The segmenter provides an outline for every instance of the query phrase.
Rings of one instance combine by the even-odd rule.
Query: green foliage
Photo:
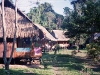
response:
[[[30,9],[30,12],[26,14],[28,15],[28,17],[34,22],[37,23],[41,24],[42,26],[44,26],[45,28],[49,28],[51,31],[52,29],[56,29],[58,27],[59,28],[60,26],[59,25],[61,25],[62,24],[63,16],[56,13],[55,11],[53,10],[52,5],[46,2],[43,4],[38,5],[38,7],[35,7]],[[58,26],[59,26],[59,27]]]
[[[8,74],[6,70],[2,69],[0,69],[0,75],[51,75],[52,74],[53,75],[52,70],[45,70],[47,69],[43,70],[45,69],[32,68],[23,68],[19,67],[21,68],[14,68],[8,71],[10,73]],[[20,66],[21,66],[21,65],[20,64]]]
[[[80,10],[77,5],[77,7],[75,8],[78,8],[73,11],[69,11],[71,10],[66,7],[65,12],[67,16],[67,18],[66,16],[63,22],[63,28],[68,30],[68,32],[64,33],[69,36],[67,37],[73,38],[77,38],[73,40],[75,41],[78,40],[82,39],[81,38],[82,35],[84,38],[84,35],[84,33],[87,37],[85,37],[86,39],[89,35],[90,36],[93,37],[94,33],[99,32],[100,32],[100,16],[99,18],[100,14],[100,0],[99,0],[95,2],[93,1],[95,0],[87,0],[86,2],[80,3],[80,2],[76,4],[79,5],[77,4],[81,5]],[[68,13],[71,12],[71,14]],[[81,15],[80,13],[81,11]],[[92,39],[93,41],[93,38]]]
[[[93,1],[93,0],[90,0],[86,1],[87,2],[81,4],[81,6],[80,11],[82,12],[80,16],[79,13],[79,12],[73,11],[73,12],[70,16],[69,20],[68,19],[67,17],[67,21],[69,21],[69,24],[70,25],[66,25],[66,26],[69,30],[70,32],[72,29],[73,33],[75,30],[76,34],[75,32],[74,34],[77,35],[76,33],[80,33],[93,34],[91,33],[99,32],[100,30],[100,25],[99,27],[100,21],[100,17],[97,16],[100,16],[100,0],[99,0],[96,2]]]
[[[99,32],[100,30],[100,25],[99,27],[100,21],[100,17],[97,16],[100,16],[100,0],[99,0],[96,2],[92,1],[94,0],[89,0],[87,1],[86,2],[86,3],[82,5],[82,10],[83,16],[82,16],[84,23],[84,28],[86,29],[87,33],[91,34],[97,32]]]
[[[61,49],[60,48],[59,44],[56,44],[55,49],[57,50]]]
[[[64,11],[66,14],[65,13],[66,16],[64,20],[63,21],[63,27],[62,25],[63,29],[67,29],[67,32],[65,32],[65,35],[67,35],[67,37],[71,38],[72,43],[74,40],[76,42],[78,39],[80,41],[79,44],[83,44],[85,41],[85,35],[86,37],[85,32],[86,31],[83,27],[84,22],[83,24],[83,18],[79,15],[78,14],[76,11],[73,11],[67,7],[64,9]]]
[[[82,27],[85,27],[83,26],[84,22],[83,24],[83,18],[82,17],[77,14],[79,13],[77,13],[75,11],[71,12],[71,13],[68,17],[64,19],[63,24],[63,28],[67,28],[68,32],[68,36],[71,37],[79,36],[81,34],[85,33],[86,30]]]
[[[82,70],[82,71],[88,73],[86,74],[94,75],[94,74],[93,70],[87,67],[84,67]]]
[[[79,44],[84,44],[86,36],[88,36],[85,34],[85,30],[86,31],[83,27],[84,22],[83,24],[83,18],[79,15],[77,15],[79,14],[75,12],[77,11],[70,11],[71,13],[70,14],[68,13],[69,16],[66,17],[63,22],[63,28],[68,30],[67,31],[66,33],[65,31],[65,35],[67,35],[67,37],[71,38],[72,43],[73,42],[75,42],[79,41],[78,45],[77,46],[81,45]]]
[[[100,53],[100,46],[96,43],[91,43],[86,45],[87,52],[89,56],[90,57],[94,59],[94,61],[98,61],[98,57]]]
[[[65,15],[68,16],[71,14],[70,10],[72,10],[68,7],[65,7],[64,10]]]
[[[86,75],[86,74],[90,75],[95,74],[94,70],[88,67],[84,67],[88,65],[83,63],[86,61],[81,61],[83,60],[79,59],[79,55],[78,57],[76,56],[69,55],[71,54],[69,52],[73,51],[71,50],[72,51],[68,50],[66,53],[66,49],[64,53],[66,54],[63,54],[63,50],[59,50],[61,51],[57,54],[56,55],[56,56],[51,53],[50,54],[48,53],[49,54],[44,54],[43,57],[43,59],[47,59],[45,61],[45,63],[48,63],[48,66],[51,65],[55,68],[57,67],[56,71],[57,73],[57,74],[61,75],[59,74],[63,75],[67,75],[65,74],[72,75]],[[53,64],[49,63],[52,61]],[[52,70],[55,72],[55,69]],[[81,53],[80,56],[82,55]],[[83,50],[82,51],[83,53]]]

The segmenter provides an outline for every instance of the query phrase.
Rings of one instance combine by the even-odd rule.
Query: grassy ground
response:
[[[100,71],[99,70],[95,70],[89,67],[89,64],[87,64],[85,59],[84,59],[86,55],[86,51],[85,50],[81,50],[81,52],[76,54],[75,56],[72,56],[72,50],[61,50],[55,55],[54,56],[54,52],[51,52],[43,54],[42,61],[42,65],[45,67],[41,68],[35,68],[31,67],[25,68],[21,68],[21,66],[16,68],[11,68],[9,72],[9,75],[29,75],[27,74],[32,75],[100,75]],[[7,73],[2,67],[0,70],[0,75],[7,75],[8,71]]]

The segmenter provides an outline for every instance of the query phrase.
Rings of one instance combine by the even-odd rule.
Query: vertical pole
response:
[[[16,0],[15,5],[15,28],[17,28],[17,0]]]
[[[9,62],[10,63],[12,59],[15,48],[16,38],[17,26],[17,0],[15,2],[15,28],[13,41],[12,49],[10,57]]]
[[[7,62],[6,56],[7,48],[6,35],[6,29],[5,22],[5,18],[4,14],[5,16],[4,9],[4,0],[2,0],[2,22],[3,34],[3,41],[4,47],[3,56],[4,64],[8,63]]]

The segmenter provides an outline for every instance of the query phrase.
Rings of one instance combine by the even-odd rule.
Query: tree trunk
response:
[[[2,0],[2,22],[3,34],[3,41],[4,47],[3,56],[4,64],[8,63],[7,62],[7,61],[6,57],[7,47],[6,35],[6,31],[5,20],[4,13],[5,15],[4,10],[4,0]]]
[[[9,64],[8,61],[5,65],[5,70],[9,70]]]
[[[16,13],[15,18],[16,22],[15,25],[15,29],[14,36],[12,49],[10,57],[10,58],[7,62],[6,54],[7,50],[7,46],[6,35],[6,27],[5,23],[4,10],[4,0],[2,0],[2,21],[3,25],[2,23],[3,33],[3,41],[4,45],[3,58],[5,66],[5,70],[9,70],[9,65],[11,61],[13,55],[15,42],[16,42],[16,38],[17,24],[17,5],[15,9],[16,10],[15,13]],[[17,0],[16,1],[17,3]]]
[[[55,56],[57,54],[57,50],[55,48],[54,53]]]
[[[13,53],[15,48],[16,38],[17,26],[17,0],[15,2],[15,7],[16,5],[15,10],[15,30],[14,34],[13,43],[12,49],[9,61],[8,60],[9,65],[12,59]]]
[[[76,45],[76,51],[79,52],[79,45]]]
[[[76,46],[76,52],[81,52],[79,51],[80,39],[80,35],[79,33],[76,37],[76,41],[75,39],[76,43],[75,44]]]

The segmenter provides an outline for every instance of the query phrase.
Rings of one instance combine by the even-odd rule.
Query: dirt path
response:
[[[60,72],[58,67],[53,67],[54,75],[62,75],[61,72]]]
[[[13,69],[18,68],[23,68],[21,69],[25,68],[23,69],[32,68],[45,68],[41,65],[35,65],[37,64],[28,65],[18,65],[14,64],[16,65],[10,65],[8,66],[12,69],[15,68]],[[4,68],[4,64],[0,64],[0,68]]]

